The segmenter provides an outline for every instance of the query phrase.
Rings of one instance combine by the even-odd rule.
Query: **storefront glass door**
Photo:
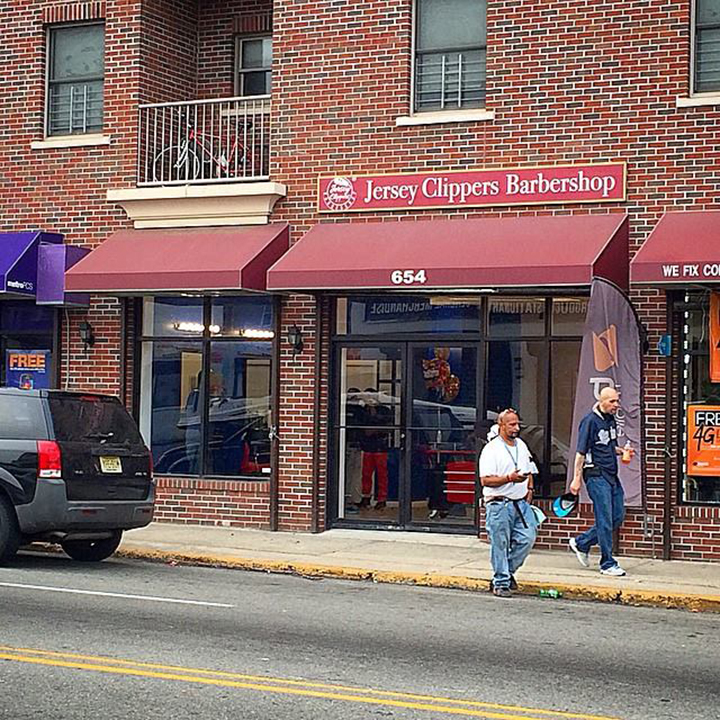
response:
[[[380,345],[371,347],[339,347],[340,380],[338,418],[335,435],[338,459],[338,517],[385,524],[397,524],[401,517],[403,448],[405,435],[402,429],[402,413],[401,398],[404,379],[403,346]]]
[[[473,525],[475,520],[476,450],[477,366],[477,347],[422,345],[412,345],[409,351],[410,374],[411,378],[409,395],[408,422],[409,455],[408,520],[414,524],[432,524]]]
[[[338,479],[338,519],[395,526],[445,524],[474,526],[475,466],[476,465],[475,430],[477,398],[477,347],[470,347],[402,343],[394,345],[340,347],[338,351],[340,374],[338,421],[335,429]]]

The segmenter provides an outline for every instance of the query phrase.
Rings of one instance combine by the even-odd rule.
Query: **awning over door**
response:
[[[268,272],[268,288],[278,290],[308,290],[531,287],[544,286],[587,286],[594,275],[605,277],[626,288],[628,275],[627,216],[619,214],[494,218],[321,224],[314,227],[291,248]]]
[[[631,262],[631,277],[633,283],[660,285],[720,282],[720,210],[704,211],[667,212],[661,219]]]
[[[67,273],[66,280],[68,290],[97,293],[126,293],[135,294],[170,291],[235,290],[242,289],[265,290],[267,269],[287,250],[289,239],[288,225],[284,222],[275,224],[241,227],[176,229],[121,230],[112,235]]]

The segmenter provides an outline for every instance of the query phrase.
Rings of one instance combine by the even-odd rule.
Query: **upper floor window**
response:
[[[268,36],[259,37],[237,37],[236,56],[237,80],[237,95],[245,97],[263,95],[269,95],[271,91],[272,38]]]
[[[486,50],[486,0],[416,0],[414,106],[415,111],[431,111],[483,107],[485,102]]]
[[[695,11],[695,57],[694,80],[694,92],[698,93],[715,92],[720,92],[720,0],[697,0]]]
[[[104,43],[104,25],[100,23],[52,27],[49,32],[48,70],[47,87],[47,135],[66,135],[101,132],[103,123]]]

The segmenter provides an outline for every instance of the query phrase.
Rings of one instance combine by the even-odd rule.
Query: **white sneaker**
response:
[[[568,542],[570,548],[575,554],[580,564],[584,567],[589,567],[589,557],[587,552],[583,552],[578,549],[575,538],[570,538],[569,543]]]
[[[619,577],[620,576],[626,576],[626,571],[618,565],[615,565],[608,568],[600,570],[600,573],[604,575],[615,576]]]

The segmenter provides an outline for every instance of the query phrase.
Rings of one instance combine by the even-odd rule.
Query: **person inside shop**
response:
[[[583,479],[593,505],[595,525],[577,537],[570,538],[569,545],[582,566],[589,567],[589,549],[598,543],[601,552],[600,571],[603,575],[622,576],[627,574],[612,555],[613,531],[619,528],[624,518],[624,492],[618,476],[618,455],[622,456],[624,462],[630,462],[635,452],[628,442],[624,448],[618,448],[616,415],[620,407],[620,395],[614,388],[606,387],[600,392],[598,403],[580,421],[574,468],[574,477],[569,491],[577,496],[580,492]]]
[[[361,392],[359,388],[349,387],[346,394],[345,416],[346,420],[346,439],[347,443],[345,452],[346,496],[349,502],[347,506],[347,512],[352,513],[358,512],[362,498],[361,488],[362,460],[361,444],[363,432],[364,402],[361,398]]]
[[[373,486],[373,477],[375,481],[375,510],[382,510],[386,507],[388,490],[388,462],[390,411],[386,406],[380,403],[378,391],[373,388],[367,388],[364,392],[364,416],[362,421],[364,428],[360,438],[360,447],[362,451],[362,465],[361,476],[362,498],[359,504],[360,508],[370,508]]]
[[[486,443],[480,455],[479,472],[486,512],[486,527],[491,547],[491,560],[493,575],[490,586],[495,596],[508,598],[517,587],[515,575],[524,562],[536,540],[537,532],[537,520],[531,509],[533,489],[532,459],[527,445],[519,438],[520,420],[517,412],[509,407],[500,413],[497,418],[498,434]]]

